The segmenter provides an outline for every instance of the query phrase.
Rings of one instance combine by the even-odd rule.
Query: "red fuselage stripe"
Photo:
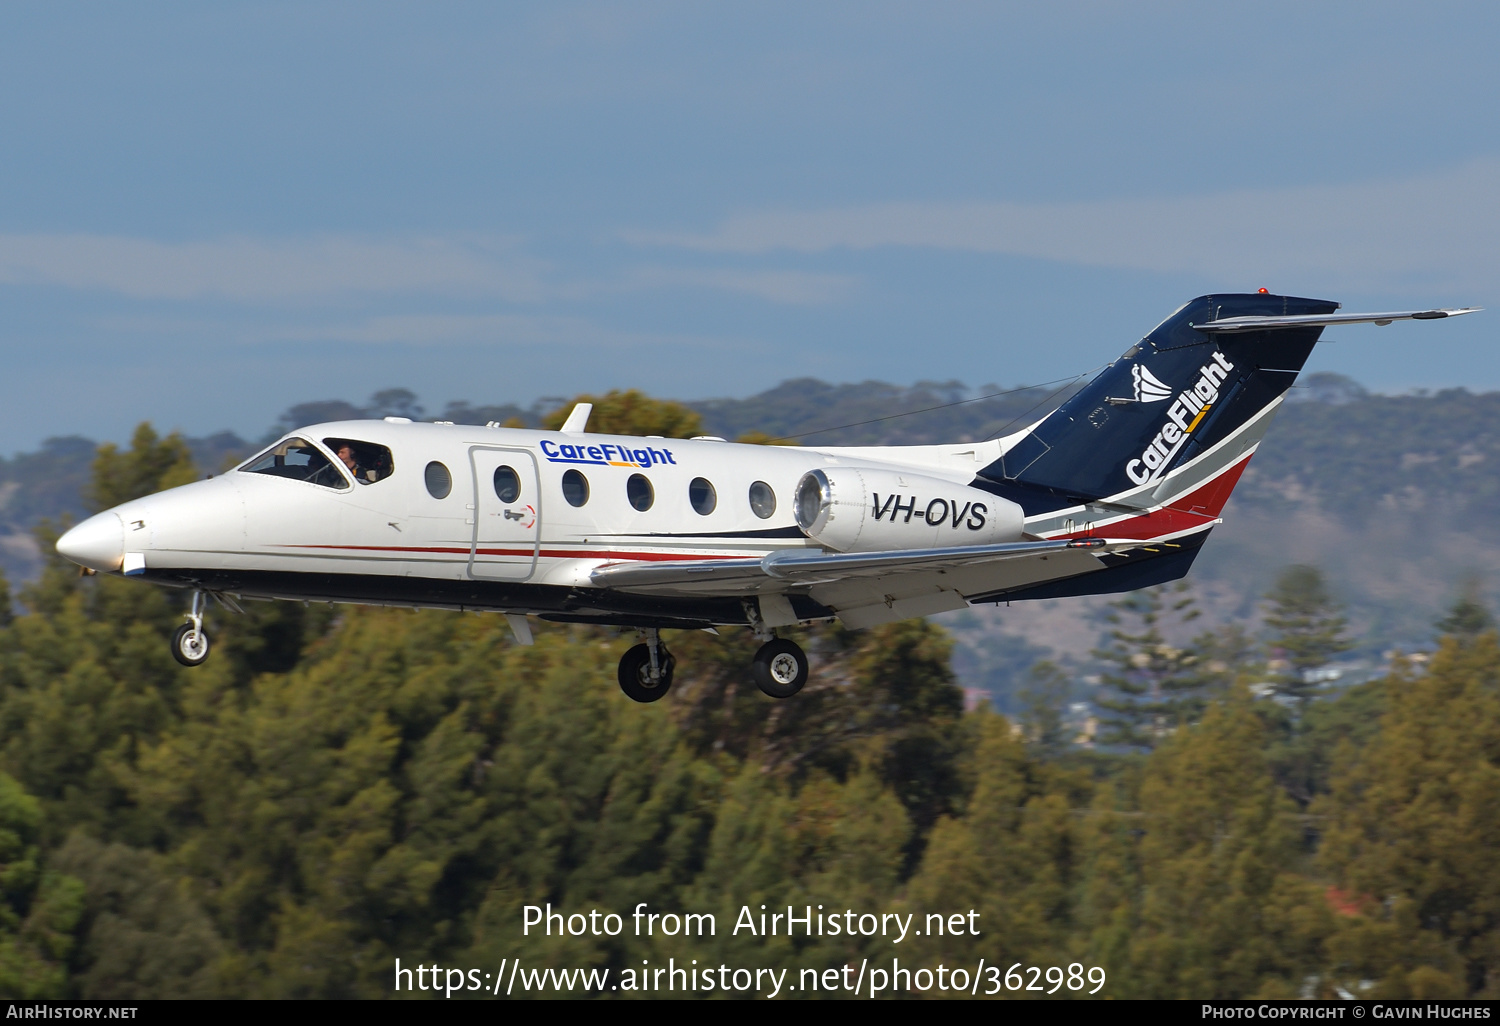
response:
[[[581,550],[543,549],[535,554],[543,558],[591,558],[648,561],[663,561],[750,558],[743,554],[724,554],[706,555],[669,552],[623,552],[608,550]],[[288,548],[351,551],[434,554],[470,554],[470,547],[330,545],[307,544],[278,546]],[[474,551],[479,555],[531,557],[534,549],[504,549],[480,548]]]

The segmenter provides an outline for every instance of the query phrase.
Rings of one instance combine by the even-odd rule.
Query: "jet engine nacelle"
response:
[[[1020,505],[987,492],[948,481],[905,472],[836,466],[807,472],[796,488],[795,509],[797,524],[807,536],[834,551],[876,551],[963,546],[1022,540],[1024,515]]]

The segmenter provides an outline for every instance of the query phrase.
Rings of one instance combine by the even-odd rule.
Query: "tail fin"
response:
[[[1237,462],[1258,443],[1269,423],[1269,412],[1294,381],[1322,332],[1323,324],[1286,323],[1291,318],[1333,314],[1337,302],[1256,293],[1198,297],[1182,307],[981,472],[975,484],[1019,501],[1029,514],[1089,500],[1103,500],[1133,507],[1159,506],[1185,489],[1197,487]],[[1209,323],[1248,317],[1270,318],[1263,329],[1214,329]],[[1198,462],[1194,472],[1171,474]],[[1212,451],[1213,460],[1199,459]]]

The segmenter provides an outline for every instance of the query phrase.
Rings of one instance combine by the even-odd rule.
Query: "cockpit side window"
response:
[[[371,484],[385,479],[393,473],[394,465],[392,453],[388,447],[360,440],[343,438],[324,438],[324,445],[342,461],[356,481],[361,484]]]
[[[241,472],[262,474],[302,481],[337,489],[346,489],[350,486],[345,478],[316,446],[302,438],[290,438],[282,441],[240,468]]]

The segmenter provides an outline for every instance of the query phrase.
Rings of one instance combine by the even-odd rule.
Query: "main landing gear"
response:
[[[752,600],[744,600],[743,607],[749,624],[757,639],[764,642],[752,660],[752,676],[762,692],[773,698],[782,699],[791,697],[800,691],[807,680],[809,669],[807,656],[800,646],[790,640],[777,638],[774,629],[766,625],[760,613],[758,603]]]
[[[764,641],[752,660],[751,674],[760,690],[771,698],[784,699],[797,694],[806,683],[809,672],[809,661],[803,649],[793,641],[776,638],[773,630],[764,624],[753,604],[747,603],[750,624],[758,640]],[[662,698],[670,689],[676,660],[661,643],[657,629],[649,628],[638,631],[642,642],[629,649],[621,659],[618,671],[619,685],[626,695],[637,702],[650,703]]]
[[[200,665],[207,659],[210,647],[209,639],[203,628],[203,614],[206,603],[205,592],[196,589],[192,596],[192,602],[188,620],[175,631],[170,644],[172,655],[182,665],[192,667]]]
[[[805,652],[795,643],[786,639],[773,639],[762,646],[755,655],[752,664],[752,674],[759,689],[770,697],[780,699],[789,698],[801,690],[808,677],[809,665]]]

